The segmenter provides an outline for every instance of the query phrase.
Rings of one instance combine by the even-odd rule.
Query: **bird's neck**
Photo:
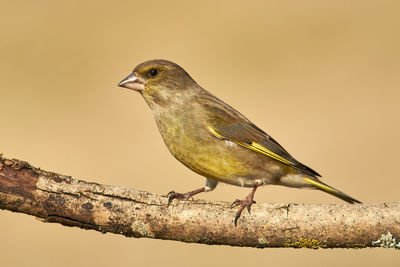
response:
[[[194,105],[194,95],[187,91],[183,93],[179,92],[158,94],[154,93],[153,94],[145,92],[142,95],[152,111],[154,117],[161,134],[162,135],[166,134],[171,131],[177,133],[180,126],[183,121],[190,120],[190,116],[194,115],[190,112]]]

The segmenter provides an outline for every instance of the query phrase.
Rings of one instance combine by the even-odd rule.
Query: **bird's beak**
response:
[[[118,86],[123,87],[137,91],[141,91],[145,89],[143,82],[141,82],[139,78],[132,73],[124,79],[118,84]]]

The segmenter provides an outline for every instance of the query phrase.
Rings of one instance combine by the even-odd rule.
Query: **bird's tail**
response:
[[[337,197],[347,202],[352,204],[357,203],[361,203],[361,202],[338,190],[318,180],[317,180],[310,178],[306,177],[305,176],[304,181],[310,184],[316,188],[327,193]]]

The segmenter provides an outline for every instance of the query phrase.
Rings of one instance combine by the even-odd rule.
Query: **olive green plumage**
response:
[[[165,143],[172,155],[190,169],[207,178],[207,183],[202,191],[209,191],[214,189],[218,182],[222,182],[239,186],[251,187],[270,184],[301,188],[319,189],[342,199],[350,203],[360,203],[359,201],[319,181],[319,174],[295,159],[280,145],[272,138],[237,111],[198,85],[184,69],[172,62],[164,60],[151,60],[138,65],[128,77],[118,85],[138,91],[143,97],[151,109]]]

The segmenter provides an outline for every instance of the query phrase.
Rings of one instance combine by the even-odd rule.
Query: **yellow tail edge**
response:
[[[363,203],[338,190],[320,181],[315,180],[310,178],[304,178],[304,180],[308,183],[312,185],[316,188],[327,193],[339,198],[349,203],[353,204],[358,203]]]

